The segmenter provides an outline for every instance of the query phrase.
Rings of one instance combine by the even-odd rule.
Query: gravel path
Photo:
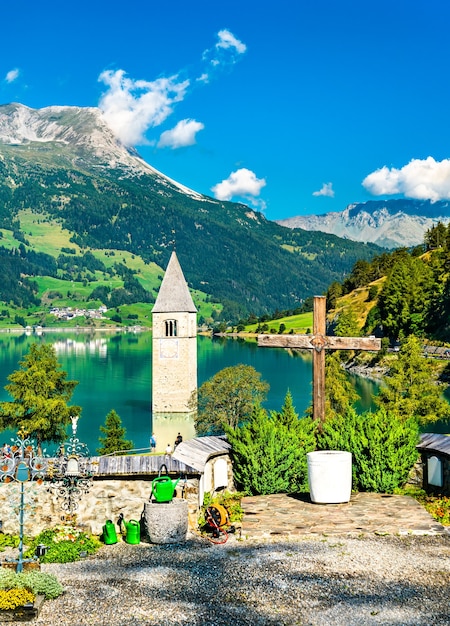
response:
[[[429,626],[450,624],[450,536],[391,536],[355,538],[344,537],[300,538],[293,540],[240,541],[233,535],[226,544],[216,545],[194,536],[184,545],[119,544],[103,547],[97,556],[72,564],[50,564],[42,566],[43,571],[55,573],[66,589],[66,593],[55,601],[46,601],[35,624],[49,626],[94,626],[181,625],[195,626],[268,625],[336,626],[393,625]]]

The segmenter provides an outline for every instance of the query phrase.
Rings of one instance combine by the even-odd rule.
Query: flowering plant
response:
[[[81,530],[76,528],[72,526],[59,525],[53,528],[53,532],[54,534],[52,540],[54,543],[58,543],[62,541],[68,541],[75,542],[84,534]]]
[[[25,554],[26,557],[33,556],[38,545],[42,544],[47,547],[47,552],[40,557],[40,562],[45,563],[57,562],[62,563],[77,561],[84,556],[87,556],[96,552],[102,544],[98,538],[88,534],[83,530],[70,525],[59,525],[42,532],[28,543],[29,548]]]

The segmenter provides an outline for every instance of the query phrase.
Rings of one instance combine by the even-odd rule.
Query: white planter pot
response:
[[[312,503],[329,504],[346,502],[350,501],[352,482],[352,456],[350,452],[342,451],[315,451],[307,453],[308,477],[310,495]]]

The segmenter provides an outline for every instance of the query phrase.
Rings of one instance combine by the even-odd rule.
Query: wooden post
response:
[[[313,419],[323,421],[325,414],[325,358],[326,352],[324,348],[325,344],[324,338],[326,334],[326,300],[324,296],[317,296],[314,298],[313,321],[313,333],[315,337],[315,341],[313,353]]]
[[[326,336],[326,298],[322,296],[315,296],[313,312],[313,335],[302,335],[298,334],[284,335],[258,335],[258,347],[278,347],[298,349],[308,349],[313,351],[313,418],[321,423],[325,418],[325,356],[327,350],[354,350],[377,351],[381,349],[381,340],[374,337],[344,337]]]

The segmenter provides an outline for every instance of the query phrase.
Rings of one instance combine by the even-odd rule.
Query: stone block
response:
[[[149,502],[145,503],[144,508],[144,520],[146,532],[151,543],[159,544],[182,543],[186,541],[188,526],[188,504],[186,500],[180,499],[174,499],[170,502],[165,503]]]

